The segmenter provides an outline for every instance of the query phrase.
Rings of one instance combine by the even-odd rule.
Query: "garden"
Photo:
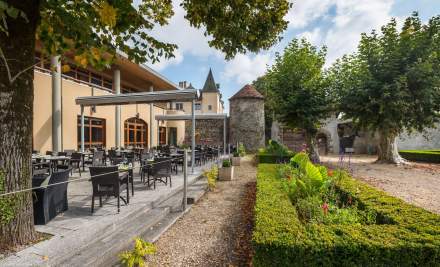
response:
[[[253,236],[253,244],[255,251],[254,266],[417,266],[436,266],[440,260],[440,216],[425,210],[406,203],[353,178],[343,171],[327,169],[323,166],[313,164],[305,153],[297,153],[288,164],[258,164],[255,216],[255,226]]]

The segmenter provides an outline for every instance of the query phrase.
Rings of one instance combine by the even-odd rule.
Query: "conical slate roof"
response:
[[[210,69],[207,78],[203,87],[202,92],[219,92],[219,91],[214,80],[211,68]]]
[[[234,95],[230,98],[230,100],[237,99],[245,98],[264,99],[264,96],[259,92],[251,85],[248,84],[246,85]]]

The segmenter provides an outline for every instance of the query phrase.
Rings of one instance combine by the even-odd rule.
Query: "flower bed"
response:
[[[433,163],[440,163],[440,150],[402,150],[404,151],[399,151],[399,154],[404,158],[411,161],[415,161]]]
[[[290,158],[294,156],[294,152],[289,150],[283,145],[273,140],[269,140],[269,145],[265,148],[259,149],[258,153],[257,154],[257,162],[260,163],[276,163],[287,162],[291,159]]]
[[[297,210],[289,198],[284,181],[277,177],[278,165],[272,164],[260,164],[258,168],[257,185],[257,195],[255,211],[255,227],[253,235],[253,244],[255,252],[254,261],[254,266],[438,266],[440,262],[440,216],[434,214],[403,202],[371,187],[346,175],[342,175],[338,185],[338,190],[341,196],[350,197],[356,203],[360,210],[372,212],[376,214],[375,222],[361,222],[342,224],[337,222],[329,223],[305,222],[299,218]]]

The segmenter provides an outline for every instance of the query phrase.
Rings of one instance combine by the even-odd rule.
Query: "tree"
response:
[[[272,103],[273,97],[271,97],[271,92],[269,89],[268,84],[268,80],[266,76],[262,76],[258,78],[252,83],[256,90],[260,92],[264,97],[265,98],[264,107],[265,113],[264,111],[265,119],[265,133],[266,143],[271,137],[271,132],[272,124],[274,120],[274,111],[272,107],[274,106],[274,103]]]
[[[319,50],[305,40],[298,40],[294,39],[284,50],[283,55],[277,55],[274,65],[268,71],[266,75],[266,83],[269,88],[270,92],[272,106],[276,119],[285,125],[292,128],[298,128],[304,130],[305,134],[308,153],[314,162],[319,162],[319,155],[316,147],[315,138],[321,123],[325,119],[329,116],[331,102],[326,89],[326,80],[324,77],[323,67],[325,63],[326,49],[325,47]]]
[[[357,127],[379,133],[378,162],[395,163],[403,163],[402,159],[397,152],[396,137],[403,132],[423,131],[427,127],[432,127],[439,121],[440,99],[440,16],[432,18],[426,25],[422,24],[416,12],[410,17],[406,19],[401,31],[398,33],[396,19],[381,28],[381,35],[374,31],[369,35],[363,34],[356,54],[344,57],[333,65],[330,72],[334,78],[331,86],[338,92],[339,102],[339,108],[346,118],[351,118]]]
[[[124,52],[130,60],[140,63],[148,61],[154,62],[162,58],[172,57],[176,46],[156,39],[149,34],[154,27],[164,25],[173,14],[172,0],[145,0],[132,4],[132,0],[101,0],[79,1],[57,0],[0,0],[0,147],[0,194],[31,187],[31,167],[33,96],[33,73],[34,55],[37,41],[43,55],[48,56],[71,54],[76,64],[83,66],[90,64],[98,68],[109,67],[119,51]],[[217,1],[183,0],[182,5],[187,11],[186,17],[194,27],[205,27],[205,34],[212,37],[210,45],[223,51],[228,59],[239,52],[250,51],[254,52],[268,47],[278,41],[278,36],[287,26],[287,22],[283,19],[291,5],[287,0],[257,0],[245,1],[235,0]],[[18,245],[27,243],[35,237],[33,222],[31,193],[27,192],[0,198],[0,246]]]

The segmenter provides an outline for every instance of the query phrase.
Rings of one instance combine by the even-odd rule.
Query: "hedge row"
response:
[[[260,152],[262,151],[258,152],[257,157],[258,163],[275,163],[288,162],[295,154],[292,152],[287,155],[282,156],[271,154],[267,152]]]
[[[345,194],[349,194],[362,206],[366,209],[374,209],[386,224],[362,225],[358,224],[348,225],[330,225],[304,224],[298,219],[296,210],[283,190],[280,180],[276,178],[276,164],[262,164],[258,166],[257,189],[257,195],[255,211],[255,227],[253,235],[254,261],[254,266],[440,266],[440,216],[408,204],[349,177],[344,178],[339,189]]]
[[[402,150],[404,151],[399,151],[399,154],[404,158],[411,161],[427,162],[432,163],[440,163],[440,150]]]

